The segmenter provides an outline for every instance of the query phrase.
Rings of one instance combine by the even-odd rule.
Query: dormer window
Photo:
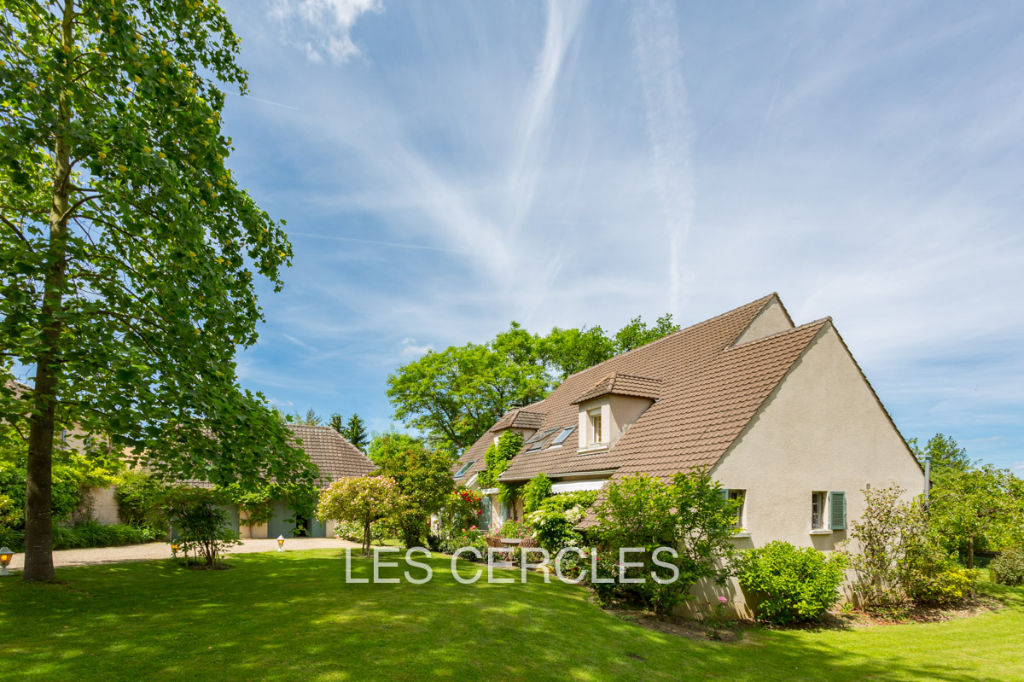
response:
[[[588,411],[588,424],[587,445],[596,445],[604,442],[602,437],[603,431],[602,409],[599,407]]]

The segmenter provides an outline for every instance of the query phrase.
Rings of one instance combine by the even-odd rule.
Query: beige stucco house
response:
[[[924,490],[924,473],[829,317],[796,327],[777,295],[772,294],[572,375],[542,401],[510,411],[462,455],[452,472],[458,482],[474,488],[488,446],[507,429],[523,434],[524,446],[499,479],[507,483],[524,482],[542,471],[554,481],[554,492],[602,488],[608,481],[639,472],[665,477],[696,467],[707,467],[730,496],[744,501],[734,542],[741,548],[757,547],[775,539],[829,551],[847,537],[849,524],[863,513],[863,489],[897,483],[914,496]],[[492,529],[520,511],[505,509],[492,490],[483,490]]]

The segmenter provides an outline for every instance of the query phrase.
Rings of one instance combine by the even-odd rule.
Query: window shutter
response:
[[[832,491],[830,494],[831,501],[830,508],[830,528],[833,530],[842,530],[846,528],[846,513],[845,492],[839,491]]]

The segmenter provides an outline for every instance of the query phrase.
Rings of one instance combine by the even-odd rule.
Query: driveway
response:
[[[164,541],[137,545],[101,548],[58,550],[53,552],[54,566],[59,567],[171,558],[170,545]],[[292,538],[285,541],[285,551],[332,548],[361,547],[358,543],[332,538]],[[243,539],[242,544],[232,547],[226,554],[234,554],[277,551],[277,539]],[[14,555],[9,568],[21,570],[24,564],[24,554],[20,553]]]

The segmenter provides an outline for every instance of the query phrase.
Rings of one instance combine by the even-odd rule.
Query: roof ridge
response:
[[[616,359],[621,358],[640,350],[645,349],[701,326],[707,324],[734,313],[744,308],[769,299],[773,297],[778,298],[776,291],[757,299],[748,302],[722,313],[680,329],[677,331],[650,342],[627,351],[565,377],[562,383],[575,376],[591,370],[604,364]]]
[[[827,322],[832,323],[832,316],[826,316],[792,328],[784,330],[762,337],[736,345],[732,345],[726,348],[726,351],[738,348],[743,348],[765,341],[806,329],[815,325],[821,324]]]

